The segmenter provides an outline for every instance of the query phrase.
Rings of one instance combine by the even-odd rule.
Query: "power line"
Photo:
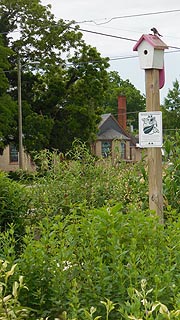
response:
[[[135,39],[125,37],[119,36],[118,36],[110,34],[100,32],[96,31],[89,30],[80,28],[77,30],[83,31],[81,32],[86,32],[99,35],[108,37],[117,38],[117,39],[129,41],[136,42],[139,40]],[[180,50],[180,47],[173,46],[169,46],[169,48],[177,49]],[[69,28],[73,29],[75,28],[71,27]]]
[[[78,31],[88,32],[91,33],[105,36],[110,37],[121,39],[125,40],[134,41],[134,42],[137,41],[137,40],[129,38],[119,36],[103,33],[94,31],[90,30],[89,30],[78,28]],[[10,33],[8,32],[0,32],[1,35]],[[15,32],[19,32],[19,30],[15,30],[14,32],[13,30],[13,34]],[[74,30],[76,29],[73,27],[68,27],[70,28]]]
[[[177,47],[177,50],[167,51],[166,50],[165,54],[177,53],[180,52],[180,48]],[[170,48],[172,48],[171,46]]]
[[[114,38],[118,39],[123,40],[129,41],[136,42],[139,40],[120,36],[119,36],[106,33],[102,33],[102,32],[95,31],[79,28],[77,29],[80,31],[85,32],[98,35]],[[144,15],[157,14],[164,13],[175,12],[180,11],[180,9],[174,9],[176,10],[161,11],[152,13],[148,13],[133,15],[126,16],[116,17],[111,18],[111,20],[113,19],[122,18],[138,16]],[[180,47],[173,46],[169,46],[169,48],[177,49],[180,50]],[[0,34],[7,34],[10,32],[1,32]],[[68,27],[71,29],[75,30],[75,28],[73,27]],[[16,30],[12,32],[19,32],[19,30]],[[92,22],[90,21],[83,21],[86,22]],[[70,20],[66,20],[64,21],[68,21]],[[76,22],[74,23],[79,23],[77,22]]]
[[[95,31],[84,29],[79,28],[78,30],[83,32],[87,32],[90,33],[104,36],[109,37],[116,38],[118,39],[130,41],[137,42],[137,40],[130,38],[119,36],[109,34]],[[71,27],[69,28],[73,29],[75,28]]]
[[[96,24],[97,25],[101,25],[106,24],[114,20],[121,19],[131,18],[145,16],[155,15],[171,13],[180,12],[180,9],[175,9],[171,10],[168,10],[152,12],[143,13],[127,15],[120,16],[116,16],[111,18],[104,22],[100,23],[96,23],[96,22],[97,21],[93,20],[76,21],[73,23],[81,23],[92,22]],[[133,42],[137,41],[137,40],[125,37],[112,35],[99,32],[82,29],[77,29],[84,32],[88,32],[94,34],[115,38],[123,40],[133,41]],[[175,49],[180,49],[179,47],[168,46]],[[10,32],[1,32],[0,34],[7,34]],[[19,30],[14,30],[13,33],[21,31]],[[63,20],[65,21],[72,22],[71,20]],[[106,19],[108,18],[103,18]]]
[[[113,17],[104,22],[100,23],[96,23],[96,21],[94,20],[87,20],[76,22],[77,23],[84,23],[89,22],[87,23],[91,22],[96,24],[97,25],[101,25],[106,24],[114,20],[121,19],[131,18],[145,16],[153,15],[164,14],[178,12],[180,12],[180,9],[172,9],[174,10],[170,10],[160,11],[152,12],[136,14],[128,15]],[[104,18],[105,21],[108,18]],[[64,20],[67,21],[71,21],[69,20]]]
[[[109,58],[109,61],[111,61],[124,60],[138,58],[138,55],[130,55],[132,56],[128,56],[112,57],[106,57],[104,58]],[[100,60],[90,60],[88,61],[82,61],[78,64],[82,64],[95,63],[102,61]],[[180,47],[178,50],[168,51],[165,52],[165,54],[178,53],[180,52]],[[15,71],[13,70],[2,70],[1,72],[0,70],[0,74],[3,73],[10,73]],[[66,66],[71,66],[73,65],[73,61],[72,63],[68,63],[67,61]]]

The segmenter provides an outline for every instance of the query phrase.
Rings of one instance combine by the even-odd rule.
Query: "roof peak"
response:
[[[143,41],[145,40],[146,41],[156,49],[161,50],[168,49],[168,47],[157,35],[149,34],[143,34],[137,42],[133,48],[133,51],[137,51],[139,46],[142,42]]]

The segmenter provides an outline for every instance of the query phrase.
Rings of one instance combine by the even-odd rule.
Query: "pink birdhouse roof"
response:
[[[139,46],[142,42],[142,41],[146,41],[156,49],[161,50],[168,49],[168,47],[158,36],[150,34],[143,34],[139,40],[138,40],[136,44],[133,48],[133,51],[137,51]]]

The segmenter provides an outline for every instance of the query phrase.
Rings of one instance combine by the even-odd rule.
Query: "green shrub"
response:
[[[25,228],[25,219],[27,215],[29,201],[25,187],[18,183],[10,180],[5,173],[0,172],[0,220],[1,222],[0,227],[0,231],[3,232],[7,230],[12,223],[14,226],[14,233],[16,238],[18,239],[24,234]]]
[[[84,145],[76,146],[73,153],[68,155],[68,159],[60,159],[58,153],[41,152],[39,162],[39,171],[36,178],[28,185],[24,185],[22,180],[18,183],[11,180],[4,173],[0,174],[0,215],[1,220],[0,249],[1,258],[16,263],[18,258],[18,268],[17,272],[25,277],[29,291],[25,290],[20,297],[21,304],[31,308],[30,319],[34,320],[38,318],[54,320],[53,318],[86,320],[101,315],[103,319],[130,319],[143,317],[144,308],[135,293],[142,292],[142,279],[146,279],[150,290],[149,311],[157,300],[162,302],[156,308],[159,319],[163,319],[164,315],[158,313],[162,305],[166,306],[173,320],[173,310],[180,310],[180,297],[179,293],[180,281],[179,275],[180,257],[180,245],[179,241],[180,233],[178,186],[179,158],[174,156],[172,165],[165,165],[164,173],[166,218],[165,226],[159,225],[157,216],[148,210],[148,192],[146,166],[144,162],[133,165],[124,163],[113,165],[110,160],[98,160],[92,157]],[[171,185],[167,183],[173,176],[174,180]],[[21,251],[16,245],[21,244]]]
[[[17,171],[12,171],[8,172],[8,178],[12,179],[12,180],[21,182],[26,183],[26,184],[31,182],[35,180],[37,175],[37,172],[35,171],[29,172],[31,171],[24,170],[26,171],[20,170],[15,170]]]
[[[59,159],[59,155],[55,153],[50,154],[46,152],[41,154],[40,158],[42,162],[42,172],[47,172],[41,177],[36,179],[29,191],[33,200],[32,206],[33,212],[33,216],[39,219],[50,214],[52,216],[60,213],[69,214],[73,205],[78,204],[86,204],[87,208],[96,208],[101,207],[107,204],[112,206],[119,202],[123,203],[124,213],[127,207],[130,203],[134,203],[140,209],[148,209],[148,203],[147,174],[143,162],[138,164],[127,164],[122,162],[114,166],[110,160],[95,159],[84,146],[76,147],[73,153],[68,155],[69,160],[63,160]]]
[[[27,289],[23,282],[23,277],[20,275],[18,281],[14,281],[11,286],[10,284],[9,286],[10,280],[10,279],[14,274],[15,269],[17,265],[16,264],[12,265],[10,269],[9,268],[9,263],[6,261],[0,260],[0,319],[3,320],[15,320],[13,319],[22,320],[27,319],[29,314],[29,309],[22,306],[19,301],[19,295],[21,290],[23,289]]]
[[[97,315],[105,316],[105,311],[100,301],[107,299],[112,300],[116,307],[111,314],[110,319],[118,319],[118,307],[125,304],[128,299],[130,288],[138,288],[142,279],[146,279],[152,291],[152,301],[160,301],[172,310],[179,306],[179,290],[180,284],[179,279],[180,251],[179,234],[180,230],[178,221],[165,230],[159,223],[157,219],[152,213],[139,211],[136,207],[130,205],[125,215],[123,211],[123,204],[112,207],[88,210],[82,206],[74,206],[71,210],[71,214],[66,216],[62,214],[50,218],[46,217],[39,223],[35,230],[30,227],[24,240],[25,244],[24,251],[19,260],[19,267],[26,280],[29,290],[23,297],[22,303],[34,309],[39,310],[39,314],[32,315],[32,319],[36,319],[37,316],[42,317],[58,318],[65,310],[71,319],[86,319],[82,310],[89,310],[93,305],[97,310]]]
[[[166,138],[164,145],[165,155],[165,167],[163,181],[164,182],[163,186],[165,201],[166,208],[167,210],[167,216],[170,216],[170,212],[171,213],[171,217],[173,220],[177,218],[177,216],[180,212],[180,135],[177,131],[175,135],[175,136],[170,138]]]

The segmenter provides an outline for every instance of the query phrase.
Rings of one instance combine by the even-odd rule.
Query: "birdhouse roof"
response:
[[[143,34],[139,40],[138,40],[136,44],[133,48],[133,51],[137,51],[140,44],[144,41],[146,41],[156,49],[161,50],[168,49],[168,47],[157,35],[147,34]]]

